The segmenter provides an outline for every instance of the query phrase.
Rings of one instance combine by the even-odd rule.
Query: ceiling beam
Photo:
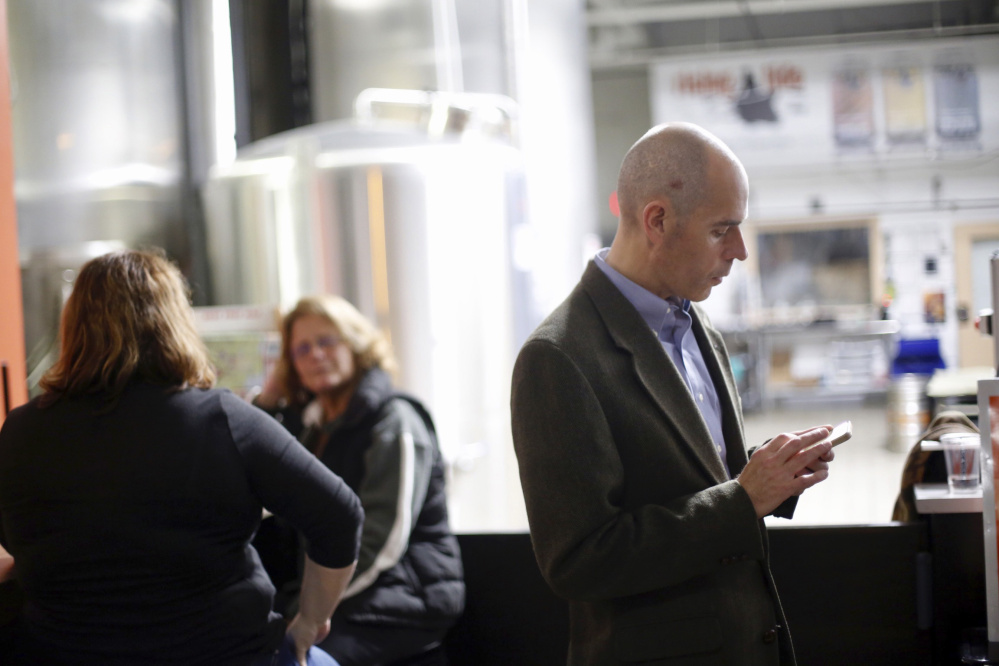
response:
[[[592,27],[718,18],[750,14],[755,15],[793,13],[825,10],[926,3],[947,2],[954,0],[744,0],[709,0],[677,3],[595,9],[587,11],[587,24]]]
[[[771,39],[767,41],[766,51],[777,51],[781,49],[792,49],[796,51],[855,43],[866,44],[904,40],[908,41],[999,34],[999,23],[977,25],[851,33],[832,35],[816,35]],[[592,71],[602,71],[644,68],[654,63],[677,58],[736,53],[760,53],[761,49],[757,41],[715,43],[711,45],[690,45],[671,47],[625,49],[603,52],[590,50],[589,63]]]

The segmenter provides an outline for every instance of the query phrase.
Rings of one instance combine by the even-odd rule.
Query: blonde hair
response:
[[[303,316],[313,315],[321,317],[333,325],[351,350],[359,374],[376,367],[391,373],[395,373],[396,365],[389,341],[382,332],[348,301],[336,295],[304,296],[284,317],[281,324],[281,353],[277,369],[286,398],[290,404],[302,406],[312,398],[303,385],[291,359],[291,333],[294,323]]]
[[[186,283],[179,269],[159,251],[132,251],[109,253],[88,261],[81,269],[62,313],[60,358],[39,382],[50,400],[87,394],[106,393],[112,404],[133,377],[167,386],[208,388],[214,384],[215,374],[206,349],[196,331]]]

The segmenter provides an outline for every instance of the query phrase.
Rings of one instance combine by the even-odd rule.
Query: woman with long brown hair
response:
[[[390,377],[394,362],[388,341],[375,326],[345,299],[334,296],[303,297],[282,321],[282,351],[278,367],[256,399],[256,404],[277,416],[302,444],[357,491],[366,515],[357,570],[333,618],[331,632],[319,645],[345,666],[387,666],[440,663],[443,638],[463,610],[465,589],[459,546],[448,525],[443,462],[430,415],[418,401],[395,391]]]
[[[0,431],[0,541],[15,557],[15,575],[25,593],[22,660],[47,664],[199,664],[247,666],[315,662],[323,656],[310,647],[328,633],[329,619],[354,569],[363,514],[357,496],[269,417],[228,392],[211,388],[216,376],[195,327],[181,271],[157,252],[126,251],[100,256],[83,266],[62,314],[60,358],[43,379],[44,395],[11,412]],[[295,525],[308,540],[301,607],[288,624],[271,609],[274,589],[250,543],[265,507]]]

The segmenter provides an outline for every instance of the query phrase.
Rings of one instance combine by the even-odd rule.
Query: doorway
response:
[[[954,230],[954,256],[955,288],[958,311],[968,316],[958,316],[958,357],[960,367],[995,367],[993,338],[982,334],[974,326],[978,312],[992,307],[990,260],[994,253],[999,251],[999,222],[966,225],[955,225]]]

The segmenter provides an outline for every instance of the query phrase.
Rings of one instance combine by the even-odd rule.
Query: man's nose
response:
[[[748,251],[740,228],[734,227],[726,236],[726,240],[728,240],[727,257],[736,260],[743,261],[748,258]]]

